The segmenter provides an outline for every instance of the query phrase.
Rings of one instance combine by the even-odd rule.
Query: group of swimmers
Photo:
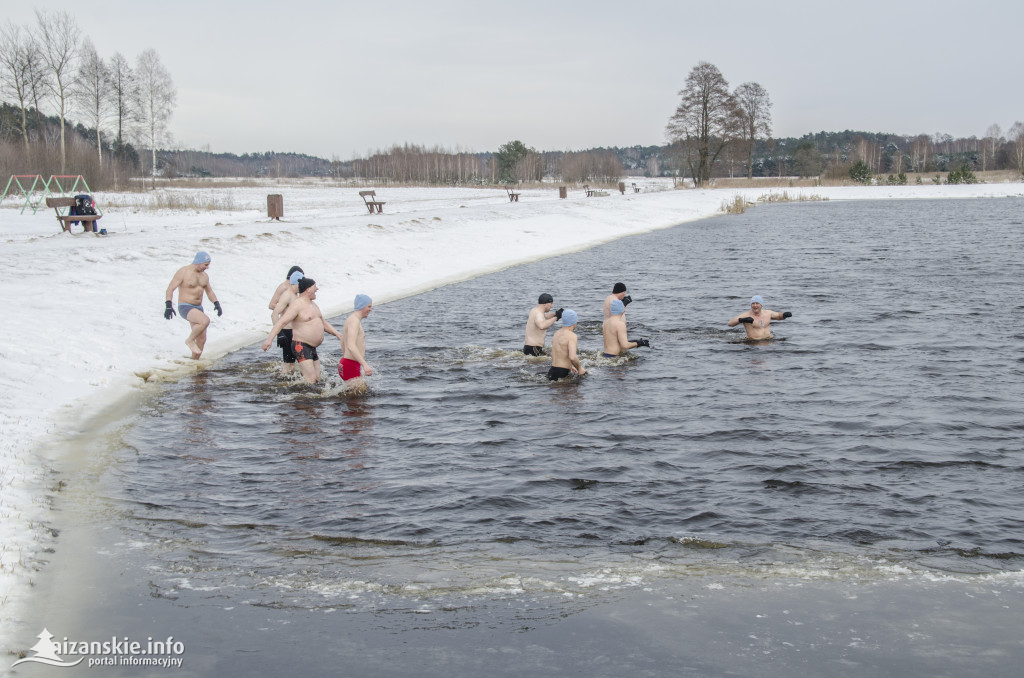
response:
[[[270,300],[272,329],[260,347],[267,351],[275,338],[282,351],[283,371],[289,374],[297,369],[308,383],[317,383],[320,375],[320,363],[317,351],[327,333],[339,338],[343,356],[338,365],[338,375],[354,389],[366,390],[364,376],[372,376],[373,370],[365,359],[365,338],[362,322],[373,309],[371,297],[358,293],[354,299],[353,310],[346,319],[340,332],[326,320],[315,302],[318,286],[299,266],[293,266]],[[558,321],[563,325],[552,336],[550,367],[546,377],[553,381],[573,375],[587,374],[578,358],[578,338],[575,332],[579,319],[576,310],[560,308],[553,311],[554,301],[550,294],[542,293],[528,315],[523,353],[529,356],[542,356],[548,328]],[[200,251],[195,256],[192,263],[178,270],[167,287],[164,316],[169,320],[175,315],[172,299],[174,291],[178,291],[178,314],[190,323],[190,333],[185,342],[195,360],[200,358],[206,342],[206,333],[210,320],[202,306],[204,293],[213,304],[218,316],[224,313],[206,273],[211,263],[210,254]],[[602,330],[604,358],[616,358],[629,349],[651,346],[647,338],[628,339],[624,310],[632,301],[624,283],[618,281],[604,301]],[[770,322],[792,317],[790,312],[777,312],[764,308],[762,296],[756,295],[751,299],[750,310],[731,318],[726,324],[732,328],[742,323],[749,340],[771,339]]]

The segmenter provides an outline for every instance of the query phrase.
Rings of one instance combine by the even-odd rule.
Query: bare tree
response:
[[[0,33],[0,93],[17,101],[20,111],[20,130],[27,152],[30,148],[28,132],[28,109],[34,90],[38,87],[42,71],[40,67],[40,56],[38,46],[32,34],[10,22]]]
[[[983,141],[982,154],[982,170],[986,170],[986,156],[992,158],[993,162],[1002,138],[1002,130],[999,124],[992,124],[987,128],[985,137]]]
[[[1008,136],[1013,145],[1014,155],[1016,160],[1018,172],[1024,174],[1024,123],[1017,121],[1011,127],[1008,131]]]
[[[108,118],[110,107],[109,103],[110,87],[109,73],[106,65],[100,57],[90,40],[86,38],[82,44],[78,84],[75,93],[75,97],[89,124],[94,127],[98,161],[100,168],[103,164],[102,143],[102,129]]]
[[[124,157],[125,139],[129,136],[133,125],[137,118],[139,98],[134,73],[127,59],[119,52],[115,52],[110,60],[108,71],[110,83],[112,114],[116,119],[116,137],[114,150],[119,160],[123,161]]]
[[[155,188],[156,170],[156,145],[167,142],[167,124],[173,112],[176,98],[176,90],[169,72],[163,66],[155,50],[148,49],[139,55],[135,71],[137,80],[140,104],[140,116],[144,127],[146,139],[152,153],[152,167],[153,187]]]
[[[669,140],[681,142],[695,188],[709,183],[713,168],[724,148],[742,135],[743,117],[735,98],[730,92],[728,84],[717,67],[707,62],[700,62],[688,75],[684,89],[679,92],[682,99],[675,113],[670,119],[667,129]]]
[[[59,113],[60,129],[61,172],[66,173],[66,154],[65,121],[75,77],[75,66],[79,49],[79,32],[71,15],[65,11],[60,11],[52,15],[36,9],[37,32],[41,56],[50,76],[45,83],[54,100]]]
[[[753,177],[753,158],[756,141],[759,137],[766,138],[771,137],[771,117],[770,110],[772,105],[767,91],[759,84],[755,82],[749,82],[741,85],[737,88],[734,95],[744,117],[744,142],[746,146],[747,168],[748,179]]]

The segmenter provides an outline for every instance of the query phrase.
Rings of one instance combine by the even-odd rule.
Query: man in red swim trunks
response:
[[[352,386],[365,390],[366,386],[363,376],[372,376],[373,371],[365,358],[365,337],[362,322],[372,310],[372,300],[367,294],[357,294],[354,301],[354,311],[348,316],[343,325],[341,338],[344,356],[339,363],[339,374],[345,382],[354,381]]]

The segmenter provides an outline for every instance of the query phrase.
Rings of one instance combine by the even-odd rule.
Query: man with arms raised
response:
[[[750,312],[741,314],[731,319],[727,323],[728,327],[734,327],[739,324],[743,324],[748,339],[755,340],[764,340],[772,338],[770,324],[772,320],[782,320],[792,316],[791,312],[778,312],[763,308],[763,299],[760,295],[756,295],[751,298]]]
[[[342,344],[344,356],[339,363],[339,374],[345,382],[353,382],[350,386],[360,390],[365,390],[366,384],[363,375],[372,377],[373,371],[365,358],[365,337],[362,322],[372,311],[372,299],[366,294],[357,294],[354,300],[354,310],[345,320],[342,332]]]
[[[578,339],[575,330],[578,320],[577,313],[571,309],[563,310],[560,318],[563,326],[554,333],[552,340],[552,364],[547,374],[548,379],[554,381],[574,374],[579,375],[586,374],[586,369],[582,367],[577,355]]]
[[[285,325],[291,324],[293,331],[293,339],[292,346],[300,372],[307,382],[316,384],[320,375],[320,363],[316,348],[322,343],[325,332],[334,335],[341,341],[341,335],[323,316],[315,301],[318,288],[313,279],[305,277],[298,281],[298,295],[284,311],[261,346],[264,351],[268,350],[273,340]]]
[[[291,273],[290,278],[285,287],[277,297],[277,303],[272,312],[272,325],[276,323],[284,313],[289,305],[298,295],[298,283],[305,276],[299,267],[292,267],[296,269]],[[287,374],[294,372],[297,362],[293,348],[293,327],[287,323],[277,336],[277,344],[282,350],[282,373]]]
[[[173,294],[176,289],[178,293],[178,314],[190,323],[191,331],[185,342],[190,351],[192,359],[199,359],[204,349],[207,338],[206,334],[210,321],[202,306],[204,292],[214,306],[218,316],[222,315],[222,308],[213,290],[206,272],[211,262],[210,254],[200,250],[195,256],[192,264],[179,269],[173,277],[165,293],[165,306],[164,317],[169,320],[175,315],[172,303]]]
[[[604,321],[602,329],[604,346],[603,351],[603,357],[610,358],[616,358],[628,349],[639,347],[650,347],[649,340],[642,338],[631,340],[627,338],[627,330],[624,318],[625,305],[623,301],[618,299],[612,299],[609,305],[610,316]]]
[[[552,312],[553,298],[549,293],[542,293],[539,298],[537,305],[530,311],[525,331],[525,341],[523,349],[524,354],[530,356],[541,356],[546,338],[546,331],[556,320],[561,318],[563,308]]]

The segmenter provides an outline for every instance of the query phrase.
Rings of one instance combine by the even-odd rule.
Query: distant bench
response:
[[[518,202],[521,193],[515,192],[512,191],[511,187],[506,186],[506,189],[510,202]]]
[[[590,189],[589,185],[584,185],[583,188],[587,197],[591,197],[594,195],[595,191]]]
[[[640,193],[641,191],[640,187],[638,187],[636,183],[632,183],[632,186],[634,193]]]
[[[368,191],[360,191],[359,194],[363,199],[364,203],[367,207],[370,214],[377,213],[382,213],[383,206],[387,203],[379,201],[376,201],[375,191],[372,190]]]
[[[69,214],[65,215],[60,212],[61,208],[72,208],[77,207],[78,201],[74,198],[60,198],[46,197],[46,203],[47,207],[51,207],[55,209],[56,216],[61,226],[62,232],[66,231],[71,233],[71,222],[82,222],[84,232],[96,232],[95,222],[103,216],[99,214],[85,215]]]

